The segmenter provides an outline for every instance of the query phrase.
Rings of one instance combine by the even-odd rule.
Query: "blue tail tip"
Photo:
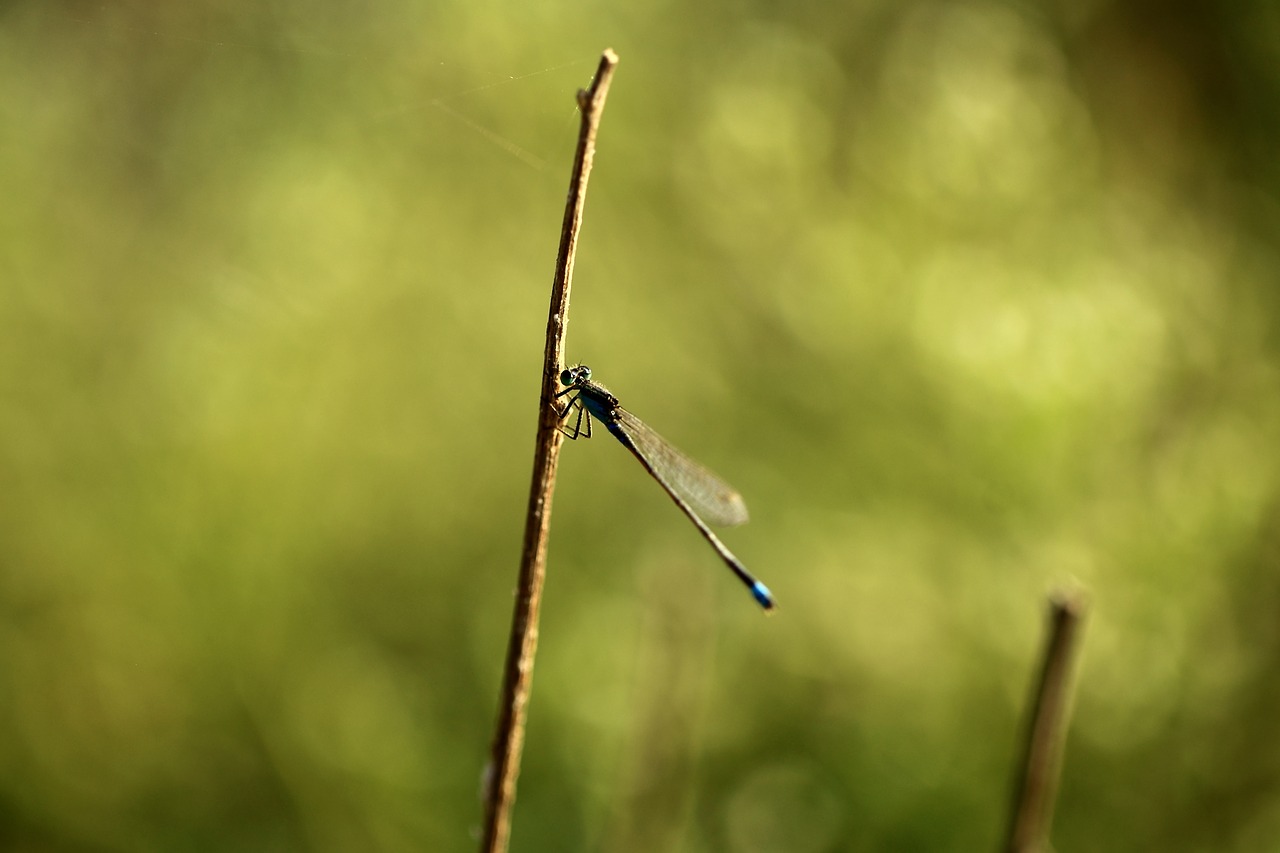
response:
[[[752,584],[750,589],[751,593],[760,606],[767,611],[772,611],[776,605],[773,596],[767,587],[762,583],[757,581]]]

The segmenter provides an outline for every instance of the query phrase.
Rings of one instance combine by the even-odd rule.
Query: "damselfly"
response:
[[[557,409],[562,419],[561,431],[571,439],[592,436],[592,418],[600,421],[639,461],[689,519],[725,563],[766,611],[773,609],[776,603],[767,587],[753,576],[708,527],[703,517],[717,525],[730,526],[744,523],[748,517],[745,503],[739,494],[715,475],[677,450],[634,415],[620,406],[618,399],[603,386],[591,380],[591,369],[583,364],[563,370],[559,379],[566,389],[556,395],[557,399],[572,394],[563,409]],[[572,427],[567,426],[576,407],[577,416]]]

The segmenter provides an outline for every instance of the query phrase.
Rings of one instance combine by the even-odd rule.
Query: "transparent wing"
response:
[[[659,476],[708,523],[720,526],[735,526],[748,521],[747,508],[740,494],[716,475],[675,448],[639,419],[625,409],[620,408],[615,411],[616,423],[631,439]]]

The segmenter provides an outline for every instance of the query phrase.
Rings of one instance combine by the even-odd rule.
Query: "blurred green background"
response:
[[[607,437],[565,447],[556,499],[540,647],[513,840],[515,851],[994,851],[1002,834],[1018,734],[1042,637],[1045,594],[1067,584],[1092,597],[1054,833],[1057,850],[1280,850],[1280,345],[1278,115],[1280,13],[1272,3],[1041,2],[706,4],[100,3],[9,0],[0,15],[0,848],[18,851],[474,850],[528,488],[547,302],[576,127],[574,100],[606,46],[622,56],[604,119],[577,269],[567,348],[648,422],[743,491],[754,519],[725,540],[776,592],[782,610],[767,620],[630,456]]]

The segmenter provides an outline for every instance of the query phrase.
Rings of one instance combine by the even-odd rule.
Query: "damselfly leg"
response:
[[[581,401],[581,394],[577,393],[565,405],[563,409],[556,407],[556,411],[561,420],[559,428],[562,434],[571,440],[575,440],[584,433],[582,428],[584,416],[586,420],[585,435],[588,439],[592,437],[591,416]],[[576,405],[578,414],[571,432],[567,425],[568,420]],[[556,399],[579,390],[574,387],[570,387],[556,395]]]

